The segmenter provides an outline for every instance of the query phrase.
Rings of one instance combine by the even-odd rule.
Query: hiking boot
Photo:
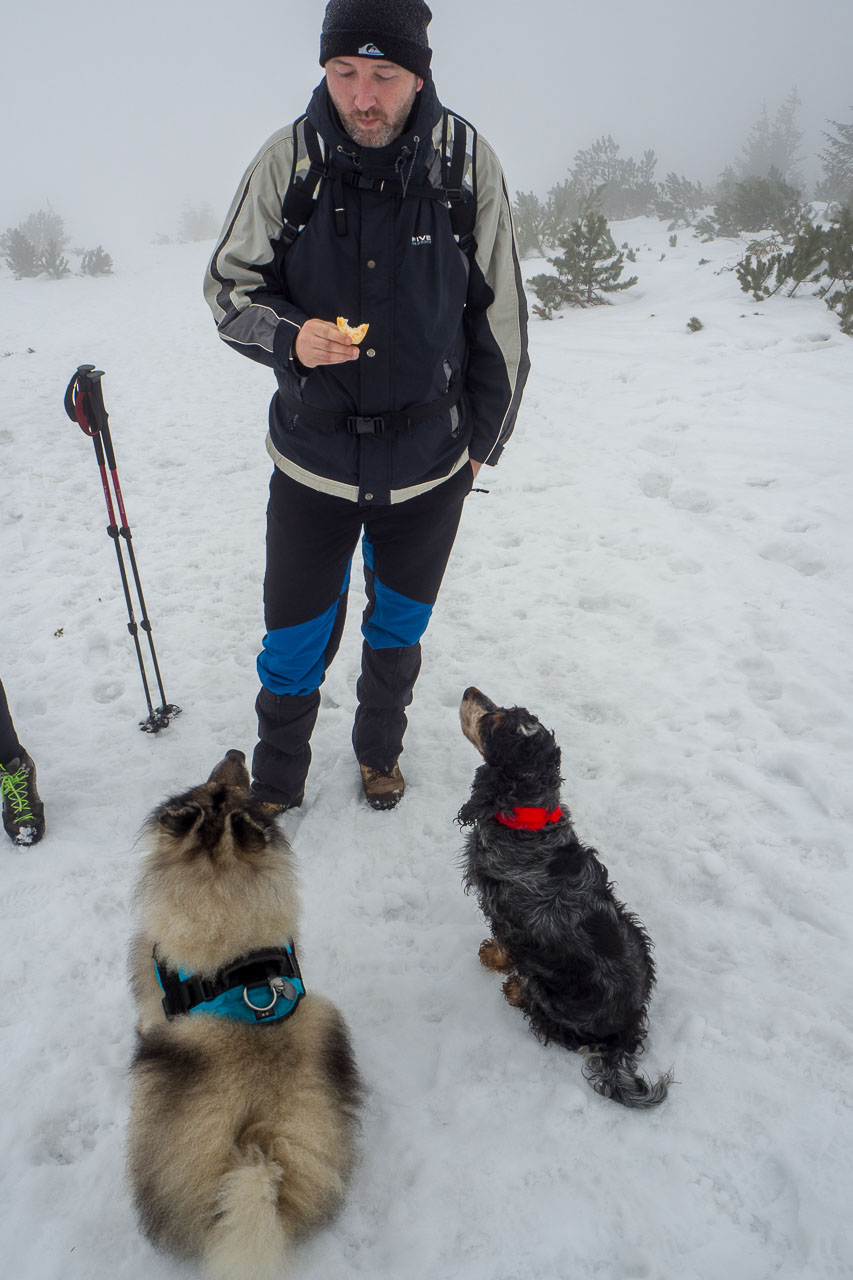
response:
[[[270,818],[276,818],[282,814],[285,810],[285,805],[271,802],[261,802],[259,807],[264,816]]]
[[[386,810],[396,807],[404,794],[405,784],[399,765],[395,764],[390,772],[386,773],[368,766],[360,765],[363,790],[368,803],[375,810]]]
[[[294,809],[299,808],[302,804],[304,797],[304,790],[294,800],[286,802],[280,802],[264,801],[260,803],[260,808],[266,817],[272,818],[276,818],[285,812]]]
[[[17,846],[27,846],[37,843],[45,833],[44,808],[37,791],[36,765],[25,751],[19,756],[0,766],[0,795],[2,799],[2,815],[3,825],[10,838]]]

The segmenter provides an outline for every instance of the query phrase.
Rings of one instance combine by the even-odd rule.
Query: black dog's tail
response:
[[[650,1108],[664,1101],[674,1077],[671,1070],[663,1074],[653,1083],[644,1076],[638,1074],[634,1056],[619,1053],[609,1054],[590,1048],[580,1050],[585,1060],[584,1075],[596,1092],[627,1107],[636,1108]]]

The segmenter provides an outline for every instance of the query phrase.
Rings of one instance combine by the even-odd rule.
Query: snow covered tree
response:
[[[823,132],[828,144],[820,156],[824,176],[817,188],[818,198],[837,202],[843,205],[853,205],[853,122],[846,124],[835,121],[828,121],[836,131],[835,135]]]

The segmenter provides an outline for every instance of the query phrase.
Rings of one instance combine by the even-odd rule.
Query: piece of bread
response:
[[[336,321],[338,329],[343,333],[348,335],[354,344],[360,344],[367,332],[369,327],[369,323],[364,323],[356,327],[351,326],[346,318],[339,316]]]

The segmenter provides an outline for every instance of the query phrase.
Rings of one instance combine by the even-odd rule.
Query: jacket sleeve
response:
[[[466,318],[469,349],[466,391],[473,418],[473,433],[469,449],[471,458],[494,466],[513,430],[530,365],[527,344],[527,307],[505,178],[498,160],[488,143],[478,136],[476,160],[477,209]]]
[[[282,203],[291,179],[293,156],[292,129],[288,127],[273,135],[250,164],[234,198],[218,242],[207,269],[204,290],[221,338],[236,350],[265,365],[286,366],[298,330],[308,317],[285,296],[280,268],[284,253]]]

